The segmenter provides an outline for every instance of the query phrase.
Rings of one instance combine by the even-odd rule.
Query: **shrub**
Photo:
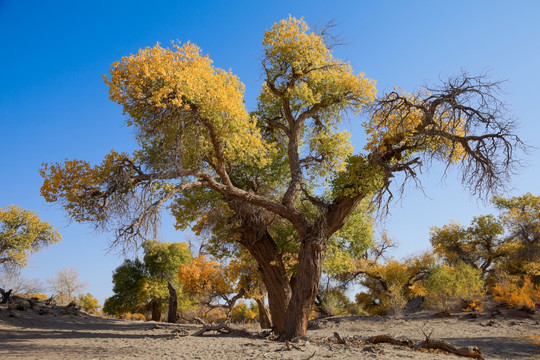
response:
[[[455,266],[439,265],[434,267],[424,285],[426,303],[428,307],[449,311],[455,309],[464,304],[471,304],[477,299],[483,297],[484,293],[484,282],[481,275],[481,271],[467,264],[462,262]]]
[[[121,314],[119,317],[120,319],[134,321],[146,321],[146,317],[144,314],[138,313],[133,313],[128,312]]]
[[[235,306],[234,307],[232,313],[232,320],[236,322],[245,322],[250,321],[254,319],[256,315],[252,308],[249,307],[242,301]]]
[[[498,275],[498,278],[491,290],[494,300],[504,303],[513,308],[525,308],[534,309],[537,303],[540,303],[540,286],[535,286],[527,275],[522,278],[515,276],[511,276],[506,274]]]

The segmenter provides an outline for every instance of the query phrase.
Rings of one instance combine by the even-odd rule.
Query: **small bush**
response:
[[[504,303],[513,308],[523,308],[534,309],[537,303],[540,303],[540,287],[534,285],[528,276],[524,276],[522,279],[518,277],[504,274],[499,276],[495,284],[491,289],[494,300]]]
[[[138,321],[146,321],[146,316],[142,314],[138,313],[133,313],[127,312],[120,315],[119,318],[123,320]]]
[[[445,265],[435,266],[432,270],[424,285],[426,305],[429,307],[445,311],[455,310],[464,304],[472,304],[475,300],[484,296],[484,282],[481,276],[481,271],[465,263],[461,263],[454,267]]]
[[[242,301],[235,306],[234,307],[232,313],[232,320],[236,322],[247,322],[251,321],[255,318],[256,314],[253,310],[253,309],[249,307]]]

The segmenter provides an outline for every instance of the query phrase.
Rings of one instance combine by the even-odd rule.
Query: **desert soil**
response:
[[[540,359],[540,315],[517,311],[498,310],[477,314],[456,313],[446,317],[437,317],[426,311],[396,318],[350,316],[321,319],[312,322],[306,339],[299,340],[289,345],[266,338],[255,338],[207,333],[202,336],[191,336],[201,329],[202,325],[140,322],[101,318],[70,308],[41,306],[12,308],[1,305],[0,310],[0,359],[199,359],[203,360],[248,359],[372,359],[466,359],[458,356],[437,351],[423,352],[408,347],[385,344],[369,344],[364,341],[374,335],[387,334],[399,339],[406,338],[418,342],[426,339],[424,333],[431,334],[432,340],[443,340],[457,347],[477,346],[485,359]],[[341,345],[334,336],[335,332],[348,341]],[[256,328],[252,326],[249,330],[256,332]]]

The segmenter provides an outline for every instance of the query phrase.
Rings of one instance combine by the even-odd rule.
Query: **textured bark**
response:
[[[269,305],[273,329],[277,332],[281,334],[284,329],[287,309],[291,295],[291,287],[281,257],[278,252],[276,244],[268,232],[266,231],[254,241],[245,241],[248,239],[243,239],[242,243],[254,258],[257,262],[268,294]]]
[[[318,291],[319,281],[320,280],[326,242],[319,238],[308,238],[303,241],[301,247],[299,255],[297,277],[293,292],[287,311],[285,326],[284,330],[280,336],[280,340],[287,340],[306,335],[309,315],[311,312],[314,301]]]
[[[168,323],[176,323],[176,322],[178,318],[177,313],[178,304],[178,300],[176,291],[169,281],[168,283],[169,297],[168,317],[167,320]]]
[[[268,329],[272,328],[272,324],[270,318],[270,314],[264,303],[264,298],[260,297],[261,298],[255,298],[255,302],[256,301],[258,305],[259,315],[259,321],[261,329]]]

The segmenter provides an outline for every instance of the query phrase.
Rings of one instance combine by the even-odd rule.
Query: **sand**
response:
[[[385,334],[398,338],[407,338],[419,342],[425,339],[423,332],[431,334],[431,339],[443,340],[458,347],[473,346],[480,348],[485,359],[525,359],[540,358],[540,315],[517,311],[505,310],[487,311],[479,316],[463,313],[455,313],[448,317],[439,318],[426,311],[398,318],[349,316],[320,319],[312,322],[308,334],[308,342],[304,339],[293,343],[289,350],[284,343],[266,339],[228,335],[206,334],[202,336],[191,336],[201,329],[202,325],[127,321],[93,316],[72,308],[42,306],[11,308],[1,305],[0,310],[0,359],[191,359],[216,360],[235,359],[391,359],[401,358],[416,359],[465,359],[454,355],[438,352],[421,352],[408,347],[385,344],[372,345],[363,342],[371,336]],[[346,344],[338,344],[334,335],[335,331],[348,340]],[[250,331],[257,331],[251,326]]]

